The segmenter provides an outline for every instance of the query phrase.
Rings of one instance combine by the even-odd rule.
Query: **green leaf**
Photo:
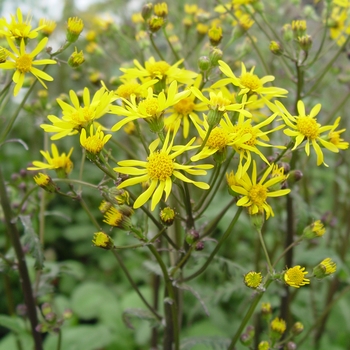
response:
[[[0,325],[16,333],[24,332],[26,331],[25,326],[22,319],[18,318],[19,317],[14,317],[6,315],[0,315]]]
[[[23,244],[28,246],[29,250],[29,252],[33,257],[35,259],[34,268],[37,270],[42,270],[44,266],[44,256],[39,238],[34,229],[29,215],[24,216],[20,215],[22,216],[19,216],[21,221],[24,228]]]

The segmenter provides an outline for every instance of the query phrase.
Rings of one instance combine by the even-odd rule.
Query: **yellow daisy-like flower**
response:
[[[104,86],[96,92],[91,101],[89,88],[85,88],[83,94],[83,106],[81,106],[77,94],[71,89],[69,94],[72,105],[69,104],[60,99],[56,99],[61,108],[63,115],[61,119],[53,115],[49,115],[48,118],[52,123],[52,125],[46,124],[39,125],[47,132],[53,132],[56,134],[51,137],[52,140],[56,140],[69,135],[77,134],[81,129],[86,127],[96,120],[100,118],[104,115],[110,112],[112,102],[118,99],[113,92],[107,92]]]
[[[262,276],[260,272],[256,272],[252,271],[250,272],[248,272],[244,277],[244,283],[245,283],[247,287],[254,289],[258,288],[260,285],[262,281]]]
[[[170,85],[166,96],[164,91],[160,92],[158,96],[154,97],[153,91],[151,87],[148,88],[148,96],[143,100],[138,102],[135,95],[131,95],[131,102],[123,98],[124,106],[111,106],[111,112],[115,114],[125,116],[122,120],[117,123],[112,127],[111,131],[117,131],[126,124],[139,118],[145,119],[145,121],[149,123],[152,130],[156,132],[160,130],[153,130],[153,123],[158,126],[158,122],[163,116],[165,109],[176,104],[181,100],[189,95],[190,91],[177,92],[178,90],[176,81],[173,81]],[[163,128],[163,124],[161,119],[161,128]]]
[[[349,142],[345,141],[341,138],[340,134],[347,130],[345,128],[340,130],[335,130],[339,125],[341,117],[338,117],[335,122],[332,128],[329,132],[327,138],[327,140],[333,144],[339,149],[345,150],[346,149],[349,147]]]
[[[132,79],[128,80],[124,79],[120,79],[122,82],[115,91],[115,94],[120,98],[130,100],[132,95],[135,95],[136,98],[146,97],[147,95],[148,88],[153,85],[157,83],[158,82],[157,78],[146,82],[142,84],[139,84],[136,79]]]
[[[300,265],[297,265],[293,267],[286,270],[284,274],[284,279],[285,283],[292,287],[296,288],[300,288],[300,286],[303,286],[307,284],[310,284],[310,280],[304,277],[309,273],[305,271],[305,267],[301,267]]]
[[[51,76],[35,67],[39,65],[56,64],[56,60],[48,59],[34,60],[35,57],[43,50],[47,43],[48,38],[42,39],[34,50],[30,53],[26,53],[24,39],[21,40],[19,51],[11,39],[7,37],[8,43],[13,52],[7,50],[8,56],[13,60],[6,60],[6,62],[0,64],[0,69],[16,69],[12,79],[15,84],[14,92],[14,96],[16,96],[22,87],[23,85],[26,73],[32,73],[46,89],[47,87],[42,80],[51,81],[54,79]]]
[[[207,107],[205,103],[201,102],[199,103],[195,103],[196,95],[192,94],[182,99],[170,108],[169,107],[170,116],[166,117],[164,121],[165,127],[169,128],[173,128],[178,127],[181,123],[183,127],[183,134],[184,138],[188,137],[190,129],[190,121],[194,121],[198,123],[198,124],[202,124],[201,120],[198,116],[196,112],[206,111]],[[198,88],[202,80],[199,74],[194,83],[194,86]]]
[[[38,31],[46,26],[42,25],[37,28],[32,30],[31,23],[31,18],[28,14],[27,19],[23,20],[23,16],[20,8],[17,8],[17,13],[16,11],[17,17],[11,14],[11,21],[12,22],[8,23],[5,18],[0,19],[0,27],[5,29],[0,30],[0,33],[11,39],[21,40],[22,39],[32,39],[38,37]]]
[[[104,146],[112,136],[113,135],[104,135],[103,131],[101,131],[101,127],[100,125],[97,129],[95,133],[94,130],[94,126],[95,125],[91,124],[90,129],[90,134],[87,138],[86,130],[83,128],[81,131],[80,138],[80,142],[83,148],[84,147],[89,153],[93,154],[97,154],[100,153]]]
[[[241,194],[242,198],[238,200],[237,205],[247,207],[251,215],[266,212],[266,219],[274,215],[272,208],[267,202],[268,197],[277,197],[285,195],[289,193],[291,189],[270,190],[269,188],[286,180],[286,176],[278,176],[268,179],[267,179],[275,164],[271,164],[265,171],[263,175],[258,182],[257,175],[256,164],[254,160],[251,179],[246,172],[240,179],[237,179],[237,185],[232,185],[231,188],[234,192]]]
[[[42,31],[46,36],[50,36],[56,28],[57,24],[55,21],[46,19],[45,18],[41,18],[39,21],[39,24],[41,28],[42,26]]]
[[[299,100],[297,104],[299,116],[292,116],[283,105],[280,101],[276,101],[275,104],[279,109],[279,111],[285,123],[290,128],[284,130],[284,133],[289,136],[295,138],[295,144],[292,150],[296,149],[301,143],[305,141],[305,151],[308,156],[310,155],[310,143],[315,150],[317,157],[317,166],[321,165],[322,163],[326,166],[329,166],[324,163],[324,158],[322,150],[318,143],[332,152],[338,153],[339,149],[332,143],[324,139],[321,134],[334,128],[332,125],[321,126],[315,118],[321,109],[321,103],[313,107],[309,115],[306,114],[303,101]]]
[[[149,186],[136,200],[134,204],[134,208],[138,208],[144,205],[152,196],[151,209],[153,211],[162,198],[163,191],[165,194],[165,202],[172,191],[173,177],[185,182],[193,184],[202,189],[208,189],[209,185],[203,182],[194,181],[185,176],[182,172],[186,172],[192,175],[206,175],[206,170],[214,166],[209,164],[191,165],[184,165],[180,164],[175,161],[176,157],[187,151],[195,140],[195,137],[187,144],[183,146],[179,146],[175,151],[171,153],[176,132],[175,130],[170,140],[170,130],[168,130],[165,140],[161,149],[159,151],[157,148],[160,142],[159,138],[152,142],[149,147],[150,153],[146,161],[134,160],[127,160],[118,162],[119,167],[113,169],[117,172],[135,176],[137,176],[126,180],[121,183],[117,188],[122,188],[134,185],[140,183],[148,182]]]
[[[39,161],[33,161],[33,167],[29,167],[26,169],[31,170],[54,169],[59,172],[63,171],[65,175],[68,174],[72,171],[73,167],[73,162],[69,159],[73,151],[73,146],[67,155],[65,153],[59,154],[56,144],[52,144],[51,149],[52,157],[48,151],[39,151],[46,160],[48,162],[46,163]]]
[[[132,79],[136,78],[142,81],[156,79],[161,80],[165,80],[168,84],[175,80],[180,83],[191,85],[198,74],[194,72],[177,67],[185,60],[181,59],[173,65],[171,65],[165,61],[156,61],[153,56],[147,61],[145,63],[145,68],[136,60],[132,61],[137,68],[120,68],[120,70],[125,73],[120,78]]]
[[[272,95],[275,97],[282,97],[286,95],[288,91],[284,89],[276,87],[264,87],[264,83],[265,84],[269,82],[274,81],[275,77],[271,75],[266,76],[261,78],[254,74],[255,66],[248,73],[243,62],[241,64],[241,73],[240,77],[236,77],[232,71],[228,64],[221,60],[219,60],[220,69],[227,78],[222,79],[216,82],[211,88],[218,88],[227,84],[231,83],[241,89],[238,95],[245,94],[250,94],[255,93],[261,96],[268,95]]]
[[[281,318],[276,317],[271,323],[271,330],[278,333],[282,335],[285,332],[286,328],[286,322]]]

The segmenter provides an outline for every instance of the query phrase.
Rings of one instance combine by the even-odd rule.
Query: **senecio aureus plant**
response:
[[[83,13],[74,12],[67,4],[62,13],[72,15],[59,21],[38,17],[34,7],[28,15],[20,8],[0,18],[1,129],[0,134],[1,157],[0,186],[1,207],[1,270],[3,277],[0,323],[5,330],[0,349],[223,349],[339,349],[348,346],[342,336],[349,311],[349,191],[349,159],[346,133],[350,76],[349,72],[350,0],[289,1],[219,0],[215,2],[148,2],[136,13],[127,13],[122,4],[109,8],[104,4]]]

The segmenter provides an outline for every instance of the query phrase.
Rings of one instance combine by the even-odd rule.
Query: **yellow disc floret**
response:
[[[258,183],[258,184],[252,186],[252,187],[249,192],[249,197],[253,204],[255,204],[260,207],[262,206],[265,201],[267,197],[267,190],[266,186],[263,185]]]
[[[244,73],[240,78],[240,80],[241,84],[252,91],[254,91],[258,89],[262,86],[261,82],[258,76],[250,73]]]
[[[158,99],[156,98],[150,98],[143,101],[141,101],[138,107],[139,111],[148,115],[149,116],[154,116],[157,114],[159,107]]]
[[[195,106],[193,99],[189,98],[184,98],[176,104],[174,106],[175,111],[179,114],[183,115],[187,115],[191,113],[193,110]]]
[[[29,54],[24,54],[22,55],[16,59],[16,69],[21,73],[25,73],[30,72],[30,71],[32,67],[32,61],[33,61]]]
[[[227,131],[221,128],[216,127],[211,132],[206,144],[209,148],[218,149],[223,149],[227,144],[229,140],[229,136]]]
[[[297,127],[298,131],[306,137],[311,140],[316,139],[319,135],[319,126],[316,120],[307,116],[303,116],[298,118],[297,123]]]
[[[152,78],[156,77],[161,78],[166,74],[170,67],[170,66],[167,62],[163,61],[159,61],[159,62],[150,63],[146,64],[146,68],[148,72],[149,72]]]
[[[152,180],[157,180],[164,181],[170,177],[173,173],[173,168],[174,170],[172,158],[164,152],[155,152],[148,157],[148,164],[147,169],[149,176]]]
[[[298,288],[305,285],[310,283],[310,280],[305,278],[305,275],[309,272],[305,271],[305,267],[302,267],[298,265],[288,269],[284,274],[284,279],[287,284],[293,287]]]

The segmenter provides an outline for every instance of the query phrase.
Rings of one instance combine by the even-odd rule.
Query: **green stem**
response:
[[[32,91],[35,85],[36,85],[37,79],[36,79],[28,90],[20,104],[18,106],[7,125],[1,134],[0,139],[0,144],[5,141],[6,138],[10,131],[11,131],[12,127],[16,120],[25,103]]]
[[[162,28],[163,33],[168,44],[170,48],[176,59],[177,62],[178,60],[179,62],[180,58],[178,54],[174,48],[172,44],[169,39],[168,35],[166,31],[166,27],[164,25]]]
[[[62,341],[62,331],[60,328],[58,331],[58,337],[56,350],[60,350],[61,349]]]
[[[136,154],[130,149],[131,148],[126,146],[121,142],[118,141],[113,137],[109,140],[113,143],[119,147],[117,148],[123,149],[126,153],[129,156],[134,159],[136,159],[138,158]],[[106,153],[108,152],[104,150]]]
[[[91,187],[95,189],[98,189],[98,186],[94,185],[90,183],[79,180],[69,179],[57,178],[53,178],[52,181],[56,183],[57,182],[75,183],[81,185],[88,186],[86,187]]]
[[[142,301],[149,310],[156,318],[159,322],[163,319],[162,318],[157,312],[148,302],[142,294],[134,281],[131,276],[129,272],[122,259],[116,250],[112,249],[111,251],[117,260],[123,271],[129,282]]]
[[[181,282],[185,282],[190,280],[196,277],[206,270],[206,269],[209,265],[224,242],[229,236],[231,234],[232,230],[236,223],[243,209],[242,207],[239,207],[236,213],[229,226],[220,240],[210,255],[208,259],[201,268],[191,275],[187,277],[181,279]]]
[[[277,264],[283,257],[288,251],[300,243],[303,239],[304,238],[299,238],[298,240],[290,244],[276,260],[272,266],[274,268]]]
[[[256,228],[258,229],[257,230],[260,242],[264,252],[265,256],[269,269],[269,273],[272,274],[274,270],[272,265],[270,259],[265,243],[262,234],[261,229]]]
[[[171,300],[169,302],[170,306],[172,323],[165,325],[169,333],[168,338],[169,336],[169,343],[165,344],[166,350],[170,350],[173,349],[172,344],[172,340],[174,339],[175,346],[175,350],[180,350],[179,333],[178,310],[175,292],[172,281],[169,276],[167,269],[160,255],[157,250],[153,245],[149,245],[148,247],[156,259],[162,271],[168,295]],[[167,310],[167,307],[164,308]]]
[[[31,327],[31,330],[35,346],[35,350],[43,350],[42,343],[41,334],[35,330],[38,324],[38,320],[36,310],[36,303],[33,295],[31,283],[23,249],[20,240],[20,236],[16,224],[12,221],[13,217],[4,179],[1,168],[0,169],[0,199],[8,235],[10,239],[18,261],[18,271],[20,276],[20,280],[25,303],[27,308],[27,312]]]
[[[103,231],[102,230],[101,226],[100,226],[95,218],[92,214],[84,200],[80,197],[79,201],[81,205],[89,217],[91,221],[94,225],[99,231]]]
[[[152,33],[150,33],[149,36],[152,46],[155,50],[159,57],[162,61],[166,61],[165,60],[163,56],[160,51],[156,45],[154,41],[154,34]]]
[[[262,292],[255,294],[255,297],[248,310],[233,338],[227,350],[233,350],[235,349],[235,345],[237,342],[241,334],[245,328],[256,308],[264,293]],[[268,279],[264,285],[264,289],[266,290],[272,281],[271,279]]]

